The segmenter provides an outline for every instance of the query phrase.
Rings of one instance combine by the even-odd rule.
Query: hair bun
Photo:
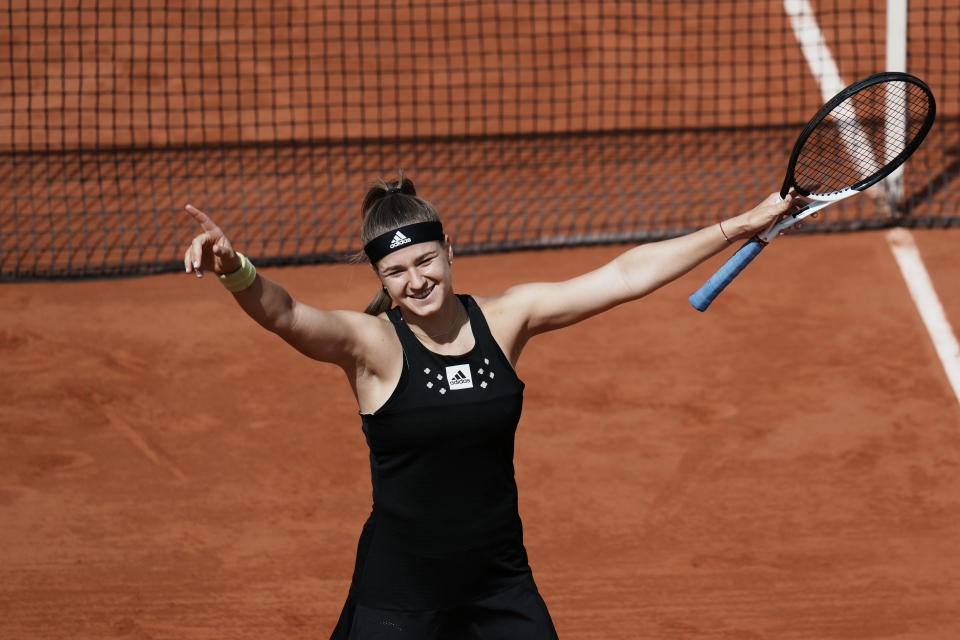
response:
[[[397,181],[389,183],[390,187],[389,193],[399,192],[405,195],[416,196],[417,194],[413,181],[406,177],[402,169],[398,171],[398,177]]]
[[[404,195],[416,197],[417,193],[413,181],[403,175],[403,169],[399,169],[396,180],[386,180],[382,178],[378,178],[371,183],[361,205],[361,216],[363,220],[371,208],[376,202],[386,199],[395,194],[400,193]]]

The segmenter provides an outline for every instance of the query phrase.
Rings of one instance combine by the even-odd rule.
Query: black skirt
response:
[[[556,640],[557,635],[546,606],[534,582],[520,534],[467,550],[434,554],[412,551],[397,545],[386,531],[379,531],[372,517],[365,526],[358,547],[356,566],[350,593],[330,640],[474,640]]]

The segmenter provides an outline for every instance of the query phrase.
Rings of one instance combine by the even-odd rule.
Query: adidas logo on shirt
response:
[[[451,391],[455,390],[473,388],[473,382],[469,364],[464,364],[460,365],[455,365],[446,367],[446,373],[448,385]]]
[[[390,249],[394,249],[398,247],[411,242],[411,239],[398,230],[392,239],[389,246]]]

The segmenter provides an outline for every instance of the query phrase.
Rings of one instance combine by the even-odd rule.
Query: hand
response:
[[[768,196],[760,203],[750,210],[723,223],[724,228],[732,240],[738,238],[749,237],[765,229],[785,215],[800,207],[803,203],[791,193],[781,200],[779,192],[774,192]]]
[[[189,273],[194,270],[197,277],[202,277],[203,270],[211,269],[216,273],[230,273],[240,268],[241,261],[223,231],[203,212],[188,203],[184,209],[199,223],[204,232],[194,238],[185,253],[184,259],[185,271]]]

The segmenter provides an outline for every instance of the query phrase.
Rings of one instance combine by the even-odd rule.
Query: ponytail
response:
[[[377,316],[388,310],[392,307],[392,300],[385,288],[382,285],[377,291],[373,298],[368,304],[364,311],[364,313],[375,316]]]

